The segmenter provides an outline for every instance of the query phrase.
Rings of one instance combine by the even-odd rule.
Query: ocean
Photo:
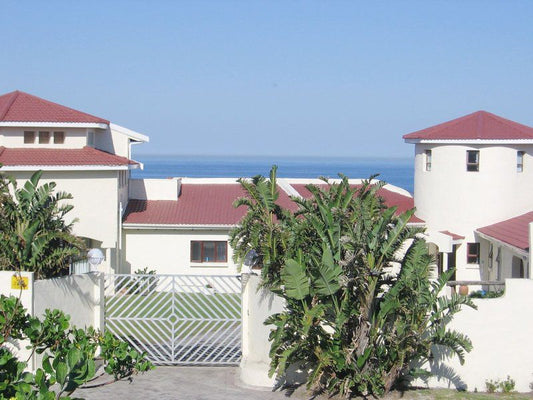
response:
[[[272,164],[278,165],[278,177],[311,178],[323,177],[336,178],[340,172],[350,178],[367,178],[374,174],[379,174],[378,178],[413,193],[414,183],[414,173],[413,160],[396,158],[384,159],[355,158],[289,157],[280,157],[210,156],[198,156],[182,155],[168,156],[140,155],[133,158],[144,164],[144,170],[135,170],[131,173],[133,178],[202,177],[248,177],[259,175],[268,176]]]

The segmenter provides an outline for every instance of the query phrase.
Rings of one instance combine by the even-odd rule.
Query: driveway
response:
[[[197,400],[217,400],[222,399],[241,400],[263,400],[286,399],[288,394],[286,391],[255,390],[239,386],[237,381],[238,367],[172,367],[158,366],[157,368],[143,375],[134,376],[133,382],[120,382],[94,389],[79,389],[74,393],[74,397],[82,397],[88,400],[152,400],[186,399]],[[291,399],[307,399],[311,397],[304,390],[300,390],[290,396]]]

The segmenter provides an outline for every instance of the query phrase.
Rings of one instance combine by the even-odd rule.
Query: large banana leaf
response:
[[[297,261],[293,259],[288,259],[281,271],[281,276],[282,282],[285,287],[285,294],[290,298],[297,300],[303,300],[310,292],[310,285],[309,280],[305,272],[305,267]]]
[[[332,252],[328,247],[323,248],[322,262],[318,265],[317,274],[313,281],[313,286],[316,293],[325,296],[332,296],[340,289],[339,278],[342,272],[342,268],[339,264],[334,262]]]

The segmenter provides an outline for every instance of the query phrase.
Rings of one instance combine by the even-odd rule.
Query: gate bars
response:
[[[148,359],[156,364],[218,365],[223,364],[238,364],[241,356],[241,283],[239,277],[234,276],[192,275],[130,275],[116,274],[105,276],[105,328],[116,336],[128,342],[139,351],[147,353]]]

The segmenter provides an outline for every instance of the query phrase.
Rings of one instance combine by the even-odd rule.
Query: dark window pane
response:
[[[54,132],[54,144],[63,144],[64,142],[64,132]]]
[[[203,262],[211,262],[215,261],[215,242],[203,242]]]
[[[216,242],[216,261],[221,262],[226,262],[227,260],[227,242]]]
[[[478,264],[479,262],[479,256],[480,250],[479,243],[468,243],[467,246],[467,263],[472,264]]]
[[[50,141],[50,132],[46,131],[40,131],[39,134],[39,143],[42,144],[48,144]]]
[[[24,142],[25,144],[29,144],[34,143],[35,139],[35,132],[31,131],[25,131],[24,134]]]
[[[201,242],[193,242],[195,241],[191,242],[191,261],[197,262],[201,262]]]

